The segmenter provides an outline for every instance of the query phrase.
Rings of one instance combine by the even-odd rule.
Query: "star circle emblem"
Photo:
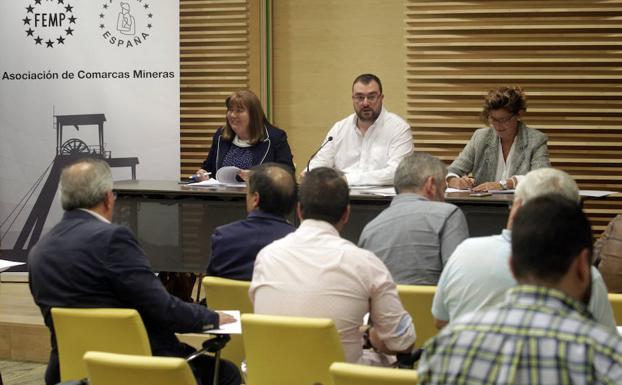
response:
[[[74,14],[74,6],[67,0],[53,0],[49,1],[35,0],[24,6],[25,16],[21,19],[25,34],[28,39],[32,39],[34,45],[40,45],[50,49],[60,45],[65,45],[65,41],[69,36],[73,36],[78,19]]]

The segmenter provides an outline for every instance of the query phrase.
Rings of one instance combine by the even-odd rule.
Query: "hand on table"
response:
[[[243,180],[243,181],[248,182],[248,181],[250,177],[250,170],[240,170],[237,175],[238,176]]]
[[[452,177],[448,179],[447,183],[448,187],[464,190],[468,190],[474,187],[474,178],[466,176],[462,176],[464,177]]]
[[[204,181],[210,179],[210,173],[203,169],[200,169],[195,172],[194,177],[195,181],[200,182],[200,181]]]
[[[484,192],[492,190],[499,190],[503,188],[499,182],[485,182],[473,188],[472,191],[477,192]]]
[[[219,325],[222,325],[231,323],[236,322],[236,318],[230,315],[223,312],[217,312],[219,316]]]

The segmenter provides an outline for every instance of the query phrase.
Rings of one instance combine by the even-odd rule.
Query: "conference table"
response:
[[[211,235],[216,227],[238,220],[246,218],[245,187],[222,186],[193,186],[179,183],[173,180],[127,180],[114,182],[114,190],[117,196],[113,218],[113,222],[127,226],[133,231],[150,260],[152,267],[155,271],[194,272],[205,272],[211,251]],[[470,196],[468,192],[453,192],[446,194],[446,201],[455,204],[461,208],[467,219],[470,236],[480,236],[500,233],[505,226],[513,198],[513,194],[503,194],[480,197]],[[364,226],[390,204],[392,196],[377,195],[364,190],[352,189],[350,198],[351,204],[351,217],[340,235],[356,244]],[[293,213],[290,219],[294,225],[299,224]]]

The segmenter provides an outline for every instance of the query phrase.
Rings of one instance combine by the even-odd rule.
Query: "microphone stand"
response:
[[[334,139],[333,138],[332,136],[328,136],[325,141],[311,156],[308,161],[306,168],[306,172],[309,172],[310,170],[309,168],[311,160],[318,154],[320,150],[330,142]]]

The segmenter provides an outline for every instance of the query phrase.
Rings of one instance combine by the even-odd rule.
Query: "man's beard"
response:
[[[359,120],[365,122],[372,122],[373,124],[380,114],[380,110],[376,111],[375,111],[371,108],[367,109],[372,112],[371,113],[371,118],[368,118],[363,115],[363,110],[357,111],[356,110],[356,114]]]

